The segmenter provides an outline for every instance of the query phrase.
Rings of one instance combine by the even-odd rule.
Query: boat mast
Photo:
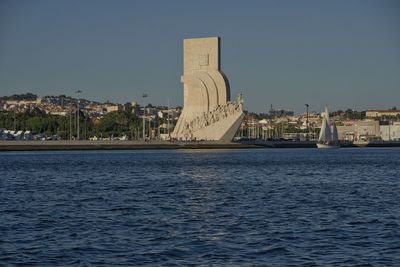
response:
[[[336,125],[336,124],[333,120],[332,133],[332,141],[334,142],[338,142],[338,133]]]

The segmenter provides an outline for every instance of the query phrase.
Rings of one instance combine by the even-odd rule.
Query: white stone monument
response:
[[[184,88],[184,105],[182,113],[172,134],[172,137],[181,140],[208,140],[231,141],[240,125],[244,116],[243,111],[243,100],[240,94],[235,102],[230,102],[230,89],[228,80],[221,70],[220,63],[220,37],[210,37],[204,38],[184,39],[184,72],[181,78]]]

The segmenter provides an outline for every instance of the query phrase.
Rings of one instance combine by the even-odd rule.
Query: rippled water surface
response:
[[[0,265],[61,266],[129,266],[148,265],[263,266],[400,266],[400,149],[343,149],[326,151],[314,149],[259,149],[255,150],[225,150],[54,152],[0,153]]]

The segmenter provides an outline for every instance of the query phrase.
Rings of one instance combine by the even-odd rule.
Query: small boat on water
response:
[[[319,137],[317,144],[317,147],[326,149],[339,148],[340,144],[338,138],[338,134],[336,125],[334,121],[333,121],[332,125],[330,124],[329,117],[328,109],[326,107],[325,109],[325,113],[323,117],[323,120]]]

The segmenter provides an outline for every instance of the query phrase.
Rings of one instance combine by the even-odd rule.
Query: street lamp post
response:
[[[14,128],[14,131],[16,131],[16,107],[15,105],[13,112],[14,110],[14,120],[13,124]]]
[[[167,126],[168,140],[170,140],[170,120],[169,122],[170,118],[170,106],[169,97],[168,99],[168,103],[167,118]]]
[[[306,138],[308,141],[309,135],[309,104],[305,104],[307,113],[306,114],[306,120],[307,134]]]
[[[144,93],[142,96],[143,100],[143,140],[145,140],[145,134],[146,136],[145,127],[145,110],[144,97],[145,99],[148,95]]]
[[[69,118],[69,140],[72,140],[72,114],[71,116],[72,110],[72,100],[70,103]]]
[[[84,134],[84,140],[87,140],[87,122],[86,113],[84,113],[84,124],[85,122],[84,127],[85,125],[84,131],[85,129]]]
[[[149,124],[148,122],[149,126],[149,132],[148,137],[149,135],[149,140],[152,139],[152,127],[151,112],[149,118]],[[153,125],[154,127],[154,124]]]
[[[80,103],[79,95],[82,91],[81,90],[77,90],[75,93],[77,94],[77,140],[80,140],[79,125],[79,119]]]

